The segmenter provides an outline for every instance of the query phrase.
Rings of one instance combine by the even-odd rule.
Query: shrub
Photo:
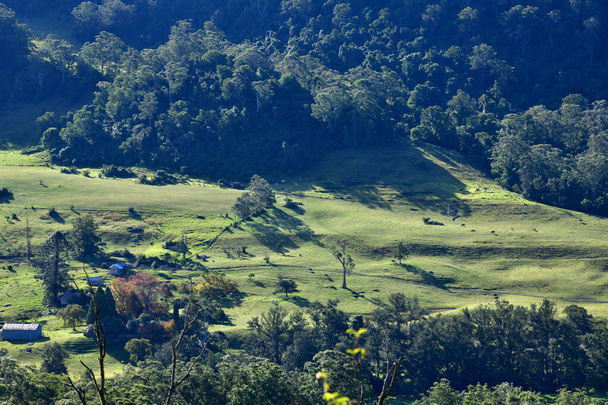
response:
[[[130,170],[129,169],[113,165],[104,165],[101,171],[102,174],[107,177],[124,178],[131,178],[135,177],[135,173]]]
[[[79,174],[79,170],[75,167],[69,167],[71,168],[65,167],[60,169],[60,172],[64,174]]]

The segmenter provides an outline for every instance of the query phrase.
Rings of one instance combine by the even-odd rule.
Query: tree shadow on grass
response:
[[[386,305],[381,299],[377,298],[366,298],[367,300],[380,307],[385,307]]]
[[[107,346],[107,354],[113,358],[121,362],[122,363],[128,363],[130,354],[124,349],[124,344],[121,344],[117,345]]]
[[[223,297],[216,300],[220,307],[225,308],[232,308],[236,307],[241,306],[243,301],[247,296],[249,294],[242,292],[238,292],[227,297]]]
[[[295,295],[297,296],[292,296],[285,299],[283,300],[292,303],[296,305],[301,308],[306,308],[310,307],[310,302],[308,299]]]
[[[20,346],[31,347],[30,343],[32,343],[36,344],[49,342],[51,340],[50,337],[46,336],[42,336],[34,340],[3,340],[15,346]]]
[[[452,151],[431,145],[426,145],[422,150],[409,143],[405,145],[397,145],[367,149],[364,155],[356,151],[344,151],[339,153],[335,159],[331,159],[313,170],[317,179],[307,183],[288,185],[288,192],[295,195],[302,192],[312,191],[326,193],[333,198],[361,204],[369,208],[391,210],[394,204],[406,204],[418,209],[445,213],[448,205],[458,210],[459,216],[469,216],[470,208],[463,196],[468,194],[467,185],[450,173],[447,169],[457,168],[466,160],[464,156]]]
[[[401,267],[407,271],[421,276],[422,280],[425,284],[428,284],[441,289],[447,289],[446,284],[454,282],[454,279],[439,278],[434,275],[433,272],[429,272],[422,269],[416,266],[406,264],[402,264]]]
[[[304,242],[312,242],[319,246],[323,246],[314,233],[302,220],[291,215],[280,209],[275,208],[270,212],[264,212],[258,216],[256,220],[248,223],[252,234],[262,245],[276,253],[285,254],[291,249],[296,249],[300,246],[295,242],[299,239]]]
[[[56,222],[61,224],[65,224],[65,221],[58,212],[54,211],[54,212],[49,213],[49,217],[53,219]]]
[[[68,351],[73,354],[82,354],[91,352],[98,348],[95,338],[89,339],[83,340],[81,339],[73,341],[67,341],[63,343],[63,347]]]
[[[10,204],[10,201],[14,200],[14,198],[12,194],[11,194],[7,196],[0,197],[0,204]]]
[[[290,203],[292,204],[284,205],[284,209],[285,208],[295,213],[295,214],[302,215],[306,212],[302,207],[302,206],[296,203]]]
[[[325,182],[321,184],[323,188],[327,190],[334,195],[336,199],[356,202],[373,209],[379,209],[392,210],[391,206],[382,196],[380,188],[374,185],[357,182],[349,178],[347,181],[341,182]]]
[[[386,306],[386,304],[379,299],[375,298],[369,298],[365,297],[365,291],[357,291],[353,290],[350,288],[346,288],[347,291],[351,292],[352,295],[354,299],[357,299],[361,298],[375,305],[382,307]]]

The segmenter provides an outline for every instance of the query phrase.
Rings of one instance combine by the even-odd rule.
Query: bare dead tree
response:
[[[260,18],[262,18],[266,13],[269,4],[269,0],[252,0],[251,2],[252,4],[256,9]]]
[[[180,347],[187,332],[193,325],[196,321],[203,310],[199,308],[192,314],[193,300],[191,295],[188,304],[185,310],[184,324],[176,339],[172,339],[171,342],[172,357],[170,383],[166,398],[165,405],[170,405],[173,396],[178,387],[188,378],[196,365],[202,358],[207,349],[208,339],[207,329],[205,328],[201,344],[201,349],[198,355],[194,359],[193,358],[179,379],[177,376],[177,366],[179,347]]]
[[[377,401],[375,401],[374,405],[383,405],[385,400],[389,396],[393,389],[396,378],[400,365],[402,361],[402,357],[399,357],[392,365],[392,366],[388,368],[386,375],[384,379],[382,390],[379,396]]]
[[[95,326],[94,330],[98,345],[98,351],[99,379],[96,375],[92,368],[86,364],[81,360],[80,362],[90,375],[93,381],[101,405],[107,405],[107,399],[105,393],[105,382],[106,382],[104,361],[105,361],[107,343],[106,339],[106,335],[103,329],[99,314],[101,310],[101,306],[97,304],[95,293],[91,286],[89,284],[88,289],[92,297],[92,301],[88,304],[93,306],[93,311],[95,322]],[[68,383],[67,385],[74,389],[83,405],[87,405],[86,393],[84,389],[77,386],[72,379],[68,375]],[[77,290],[86,298],[86,294],[79,286],[75,284]],[[83,268],[85,275],[88,280],[88,272]]]
[[[27,255],[27,261],[31,260],[32,251],[31,240],[31,234],[29,224],[29,220],[26,216],[26,245],[27,251],[26,249]]]

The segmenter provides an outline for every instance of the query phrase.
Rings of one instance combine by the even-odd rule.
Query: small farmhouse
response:
[[[74,290],[72,290],[65,293],[59,298],[61,306],[66,306],[73,303],[77,300],[79,299],[80,293]]]
[[[110,274],[114,276],[119,276],[124,274],[126,266],[126,263],[122,262],[121,263],[117,263],[110,266]]]
[[[1,331],[2,335],[2,340],[36,340],[42,336],[42,326],[39,324],[18,324],[8,323],[3,326]]]
[[[88,277],[88,278],[87,282],[89,286],[104,286],[104,281],[102,277]]]

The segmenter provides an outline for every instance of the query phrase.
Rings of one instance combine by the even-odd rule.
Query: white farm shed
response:
[[[36,340],[42,336],[42,326],[39,324],[20,324],[8,323],[3,326],[1,331],[3,340]]]

